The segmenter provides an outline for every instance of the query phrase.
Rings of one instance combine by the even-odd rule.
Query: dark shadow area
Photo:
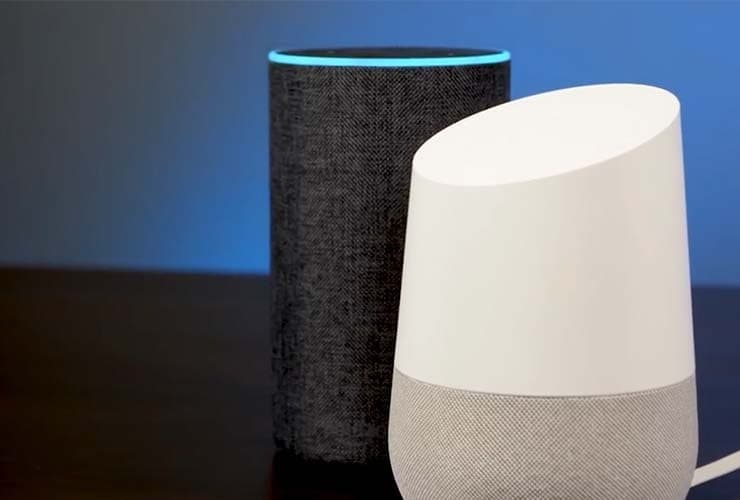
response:
[[[366,466],[342,464],[328,464],[304,461],[293,456],[286,452],[278,452],[273,457],[269,491],[267,497],[271,500],[282,500],[302,498],[339,500],[360,499],[400,499],[401,497],[397,489],[389,464],[379,464]]]
[[[306,499],[399,498],[388,465],[369,467],[324,465],[303,462],[274,450],[271,438],[270,400],[269,293],[267,277],[114,272],[1,269],[0,274],[0,499],[55,499]],[[693,293],[700,422],[700,465],[740,449],[740,289],[696,288]],[[702,485],[691,492],[689,500],[740,498],[740,473]]]

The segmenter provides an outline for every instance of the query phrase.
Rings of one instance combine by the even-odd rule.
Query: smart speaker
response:
[[[411,161],[415,150],[434,133],[464,117],[509,100],[509,53],[502,51],[432,48],[352,48],[342,49],[279,51],[270,53],[270,146],[272,321],[273,368],[276,384],[273,408],[276,446],[304,459],[344,463],[368,463],[387,458],[387,427]]]
[[[416,153],[413,163],[389,430],[390,459],[399,488],[406,499],[683,499],[691,485],[697,454],[697,424],[692,326],[679,102],[670,92],[645,85],[609,84],[558,90],[518,100],[468,117],[433,136]]]

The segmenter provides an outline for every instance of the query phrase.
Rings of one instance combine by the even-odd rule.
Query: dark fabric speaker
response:
[[[508,52],[451,49],[387,48],[286,51],[270,53],[270,148],[272,323],[273,369],[276,385],[273,402],[275,445],[302,458],[329,462],[368,463],[387,458],[387,429],[411,162],[415,150],[436,132],[462,118],[509,100],[510,65]]]

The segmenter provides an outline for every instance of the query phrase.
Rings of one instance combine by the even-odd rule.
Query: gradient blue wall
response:
[[[17,4],[0,6],[0,114],[0,263],[15,265],[52,265],[210,271],[266,272],[268,265],[267,92],[265,55],[270,48],[335,45],[418,44],[508,48],[514,56],[513,97],[518,97],[555,88],[597,82],[630,81],[659,85],[677,93],[682,100],[693,279],[695,283],[740,285],[740,61],[740,3],[559,3],[355,3],[276,2],[225,4]]]

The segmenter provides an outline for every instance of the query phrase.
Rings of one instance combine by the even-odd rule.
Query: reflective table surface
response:
[[[110,272],[0,269],[0,499],[14,499],[310,499],[399,498],[388,464],[369,467],[334,466],[306,463],[274,451],[270,434],[270,352],[268,330],[268,286],[267,277]],[[740,448],[740,289],[700,288],[693,290],[700,420],[700,465]],[[692,489],[688,499],[740,499],[740,473]]]

